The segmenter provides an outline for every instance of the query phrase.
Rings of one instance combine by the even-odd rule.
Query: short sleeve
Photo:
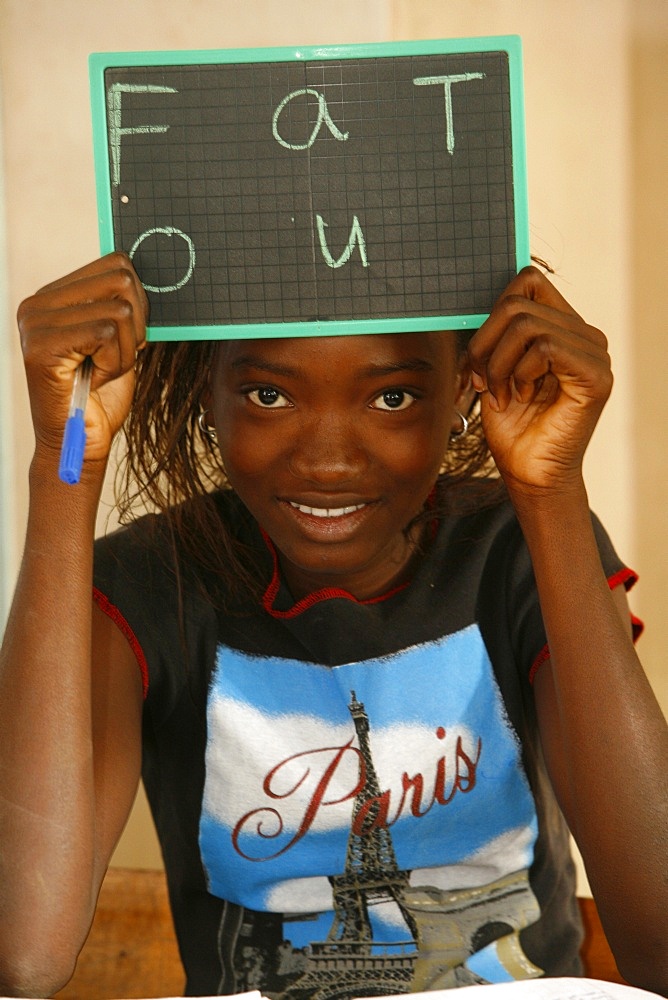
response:
[[[531,681],[542,662],[550,657],[533,570],[528,550],[518,523],[513,519],[500,533],[490,551],[481,587],[479,616],[483,633],[494,662],[505,675],[509,670],[519,671],[521,677]],[[619,557],[605,529],[596,515],[592,514],[592,523],[604,573],[611,587],[622,585],[629,590],[638,577]],[[633,618],[634,631],[638,634],[643,625]]]
[[[95,551],[93,596],[100,609],[114,621],[130,644],[142,673],[147,704],[155,715],[167,714],[191,680],[190,664],[197,660],[202,643],[215,644],[215,616],[195,589],[186,590],[174,568],[174,561],[167,538],[158,519],[148,516],[97,541]]]

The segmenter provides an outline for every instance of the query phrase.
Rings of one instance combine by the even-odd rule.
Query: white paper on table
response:
[[[517,981],[499,984],[477,985],[448,989],[404,994],[407,1000],[646,1000],[660,995],[631,986],[595,979],[571,977],[557,977]],[[259,991],[251,991],[226,997],[210,997],[188,998],[188,1000],[266,1000]],[[398,1000],[396,995],[385,997],[378,996],[377,1000]],[[186,1000],[181,997],[163,997],[158,1000]],[[479,990],[486,991],[483,997]],[[1,996],[0,1000],[9,1000]]]
[[[646,1000],[660,995],[627,985],[587,978],[571,977],[556,977],[516,981],[498,984],[478,985],[408,994],[406,1000]],[[397,1000],[397,997],[385,997],[378,1000]],[[483,999],[480,990],[486,991]]]

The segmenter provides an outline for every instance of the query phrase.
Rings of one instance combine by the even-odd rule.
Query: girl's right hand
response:
[[[93,262],[65,277],[47,285],[22,303],[17,313],[27,378],[37,450],[52,451],[58,462],[70,402],[75,371],[87,355],[93,362],[90,395],[85,415],[86,443],[84,461],[106,461],[113,438],[129,412],[134,390],[134,368],[137,352],[145,346],[148,300],[129,258],[124,253],[115,252]]]

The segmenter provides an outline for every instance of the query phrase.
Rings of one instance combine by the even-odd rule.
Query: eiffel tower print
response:
[[[288,1000],[348,1000],[353,997],[398,994],[409,991],[417,950],[417,927],[404,902],[404,892],[409,886],[409,873],[398,868],[390,833],[386,826],[376,825],[381,791],[372,758],[369,740],[369,721],[363,705],[352,690],[348,707],[354,722],[364,767],[365,781],[355,800],[344,873],[329,878],[333,891],[334,919],[326,941],[312,944],[303,975],[286,990],[284,997]],[[395,904],[406,924],[406,940],[383,942],[374,939],[369,909],[382,904]],[[356,818],[365,810],[365,832],[357,832]]]
[[[353,690],[348,708],[354,724],[359,748],[360,787],[354,800],[343,873],[330,876],[334,916],[325,938],[297,948],[289,938],[290,915],[246,910],[237,904],[226,904],[219,931],[222,994],[258,989],[271,1000],[338,1000],[451,988],[485,981],[466,964],[470,956],[492,945],[506,976],[521,979],[542,974],[524,953],[518,933],[539,918],[540,910],[530,885],[527,867],[499,875],[494,881],[469,887],[439,888],[430,884],[410,884],[411,872],[399,868],[384,811],[383,796],[371,753],[369,717]],[[373,920],[374,910],[387,916],[392,907],[391,927],[406,929],[403,939],[382,940],[382,920]],[[316,914],[295,916],[298,922],[319,918]]]

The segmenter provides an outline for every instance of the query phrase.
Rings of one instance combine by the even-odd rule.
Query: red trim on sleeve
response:
[[[104,593],[93,587],[93,599],[103,613],[107,615],[118,627],[128,642],[135,656],[141,672],[142,681],[143,697],[147,697],[149,682],[149,674],[147,661],[140,643],[130,625],[117,607],[111,603]]]
[[[550,653],[548,645],[545,644],[538,655],[535,659],[531,667],[529,674],[529,681],[532,685],[538,670],[542,664],[550,659]]]
[[[634,571],[628,568],[623,568],[608,578],[608,583],[611,590],[613,590],[618,586],[623,585],[628,592],[638,580],[638,574]],[[529,682],[533,683],[538,670],[543,663],[550,659],[550,653],[547,643],[541,650],[532,665],[529,674]],[[634,643],[638,639],[644,628],[644,622],[631,613],[631,620]]]
[[[368,605],[381,602],[395,595],[407,586],[407,582],[402,583],[381,595],[360,601],[349,592],[341,588],[324,588],[307,595],[299,600],[289,609],[284,611],[275,609],[273,604],[280,586],[280,572],[277,552],[269,536],[261,529],[263,538],[272,556],[273,562],[273,569],[272,578],[262,598],[263,609],[273,617],[277,619],[290,619],[294,618],[316,604],[334,598],[343,598],[361,605]]]
[[[629,568],[623,568],[608,578],[608,581],[611,591],[621,584],[623,584],[626,590],[628,591],[634,586],[638,579],[637,573]]]

